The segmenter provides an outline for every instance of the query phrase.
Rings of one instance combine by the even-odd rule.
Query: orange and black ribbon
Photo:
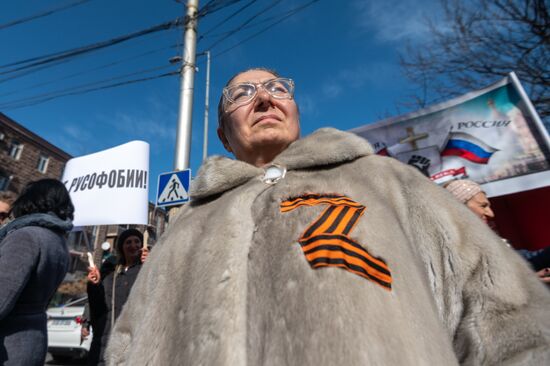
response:
[[[280,209],[283,213],[291,211],[301,206],[312,206],[322,204],[329,205],[321,214],[304,232],[298,241],[309,264],[314,268],[333,266],[342,268],[374,282],[388,290],[391,290],[392,279],[390,270],[384,260],[372,256],[358,243],[353,240],[349,235],[364,212],[366,207],[345,196],[336,194],[330,195],[309,194],[281,202]]]

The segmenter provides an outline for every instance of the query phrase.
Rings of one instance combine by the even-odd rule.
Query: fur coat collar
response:
[[[374,153],[373,149],[367,141],[357,135],[330,128],[322,128],[308,136],[295,141],[269,164],[265,167],[277,165],[290,170],[298,170],[343,163]],[[191,185],[190,195],[192,199],[202,199],[225,192],[257,177],[261,178],[264,174],[265,170],[244,162],[219,156],[208,159]]]

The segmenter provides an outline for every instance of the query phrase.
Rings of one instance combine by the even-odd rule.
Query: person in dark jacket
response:
[[[69,267],[69,252],[66,244],[65,233],[71,230],[74,208],[66,188],[61,182],[50,178],[29,183],[14,204],[9,214],[15,218],[0,229],[0,364],[5,366],[12,365],[43,365],[46,357],[47,349],[47,320],[46,309],[50,299],[63,279]]]
[[[88,283],[87,287],[93,337],[88,359],[89,365],[105,365],[104,355],[112,325],[120,314],[143,263],[147,258],[148,250],[143,247],[143,236],[141,232],[135,229],[128,229],[120,234],[116,244],[118,263],[114,270],[110,271],[100,270],[96,267],[88,269]]]

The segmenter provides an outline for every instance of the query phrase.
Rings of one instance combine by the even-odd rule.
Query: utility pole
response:
[[[188,0],[185,22],[184,46],[181,73],[180,100],[174,164],[174,170],[184,170],[189,168],[191,136],[192,130],[192,115],[194,84],[195,65],[196,59],[197,19],[199,0]],[[169,218],[172,218],[178,211],[178,207],[173,207],[169,209]]]
[[[191,135],[194,80],[196,53],[197,27],[198,0],[188,0],[187,5],[187,9],[184,41],[183,62],[181,74],[180,101],[174,165],[174,170],[183,170],[189,168]]]
[[[206,51],[207,60],[206,75],[206,81],[205,102],[204,125],[204,129],[203,152],[203,163],[206,159],[208,154],[207,149],[208,151],[208,125],[209,103],[209,90],[210,68],[210,51]]]

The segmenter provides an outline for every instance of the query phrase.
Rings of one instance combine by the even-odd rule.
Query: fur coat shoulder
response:
[[[146,262],[112,334],[107,354],[111,365],[313,365],[550,365],[550,294],[518,255],[504,244],[486,225],[448,193],[413,169],[393,159],[374,155],[369,144],[359,136],[331,129],[322,129],[293,143],[264,169],[226,158],[213,157],[205,163],[191,187],[192,203],[181,210]]]

